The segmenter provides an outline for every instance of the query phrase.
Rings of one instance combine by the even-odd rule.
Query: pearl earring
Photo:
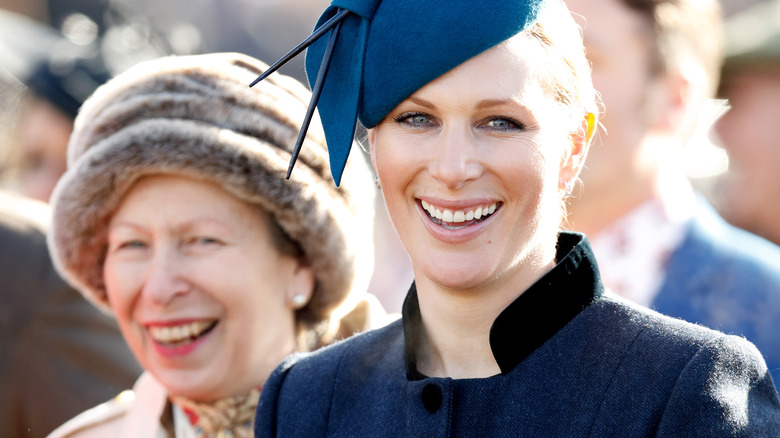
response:
[[[298,310],[306,305],[308,300],[306,296],[302,294],[297,294],[292,297],[292,303]]]

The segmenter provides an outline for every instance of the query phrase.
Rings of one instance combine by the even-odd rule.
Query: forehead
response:
[[[134,216],[171,220],[175,218],[179,220],[200,216],[206,216],[223,219],[240,220],[244,218],[257,216],[256,208],[228,192],[213,182],[172,174],[147,175],[136,181],[123,195],[113,216],[115,218]]]

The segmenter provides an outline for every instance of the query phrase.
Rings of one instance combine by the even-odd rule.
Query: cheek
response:
[[[236,353],[246,357],[247,361],[252,363],[274,357],[291,353],[295,334],[295,315],[293,310],[288,306],[286,292],[290,284],[289,278],[282,274],[284,270],[280,269],[275,272],[259,272],[258,274],[245,276],[240,284],[234,281],[228,286],[224,283],[217,299],[228,317],[234,345]]]
[[[420,147],[411,147],[409,143],[400,141],[398,136],[378,135],[376,143],[374,144],[372,158],[381,186],[381,190],[387,204],[391,204],[394,198],[403,194],[404,187],[408,185],[421,168],[422,159],[419,153]]]
[[[129,307],[135,294],[140,288],[138,280],[141,276],[137,268],[133,268],[125,263],[113,263],[110,258],[105,261],[103,273],[108,302],[118,319],[127,319],[130,311]]]
[[[401,175],[404,168],[411,164],[410,160],[414,158],[413,154],[408,154],[403,144],[399,145],[394,137],[385,135],[386,136],[377,135],[377,139],[374,144],[372,158],[377,173],[381,179],[389,182],[394,181]]]
[[[138,281],[140,274],[133,273],[124,263],[110,263],[108,260],[104,266],[104,278],[107,300],[125,340],[139,362],[143,363],[145,360],[143,336],[140,331],[140,327],[136,325],[134,316],[135,306],[142,287]]]
[[[521,154],[507,151],[500,154],[504,157],[500,160],[499,165],[503,166],[506,173],[516,173],[520,177],[527,178],[542,186],[546,186],[552,183],[553,178],[557,184],[557,178],[562,168],[565,148],[570,148],[569,136],[554,130],[544,129],[520,147],[528,152]]]
[[[535,154],[532,154],[526,167],[527,171],[525,184],[531,192],[537,194],[540,214],[545,217],[552,215],[556,217],[560,216],[560,207],[561,197],[560,192],[561,178],[564,162],[564,148],[570,147],[568,136],[564,136],[558,133],[540,136],[537,142],[538,147]]]
[[[293,267],[287,259],[281,258],[276,251],[267,244],[257,244],[246,250],[212,260],[210,274],[203,277],[203,282],[208,281],[223,306],[236,315],[243,315],[252,320],[252,315],[262,314],[264,318],[254,318],[254,320],[274,318],[286,312],[286,292],[292,283]],[[243,272],[247,275],[233,275],[237,272]]]

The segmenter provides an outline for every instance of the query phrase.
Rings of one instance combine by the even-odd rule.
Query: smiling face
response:
[[[292,297],[298,293],[310,298],[314,285],[314,277],[310,269],[292,257],[280,254],[274,245],[267,214],[257,207],[239,200],[213,184],[175,176],[154,176],[141,179],[128,192],[109,223],[108,251],[104,267],[104,275],[109,303],[115,314],[126,341],[143,367],[154,375],[172,394],[207,401],[244,393],[262,384],[276,365],[295,348],[295,307]]]
[[[544,92],[533,64],[545,56],[539,43],[524,33],[471,59],[420,89],[389,113],[383,121],[369,132],[372,161],[378,174],[389,214],[411,259],[418,287],[427,282],[453,290],[492,290],[495,285],[506,285],[515,292],[524,290],[554,262],[556,237],[561,218],[560,201],[563,184],[576,176],[587,148],[571,134],[580,126],[572,126],[561,105]]]

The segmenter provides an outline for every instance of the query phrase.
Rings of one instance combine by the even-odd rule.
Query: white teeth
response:
[[[216,321],[199,321],[175,326],[167,326],[163,327],[159,326],[153,326],[149,327],[149,333],[154,340],[163,343],[176,343],[188,340],[192,338],[196,338],[213,325]]]
[[[482,207],[482,205],[473,210],[465,211],[458,210],[458,211],[436,209],[436,207],[425,201],[421,201],[422,208],[427,211],[431,217],[435,218],[447,223],[460,223],[473,220],[478,220],[483,217],[487,217],[495,212],[497,208],[497,203]]]

